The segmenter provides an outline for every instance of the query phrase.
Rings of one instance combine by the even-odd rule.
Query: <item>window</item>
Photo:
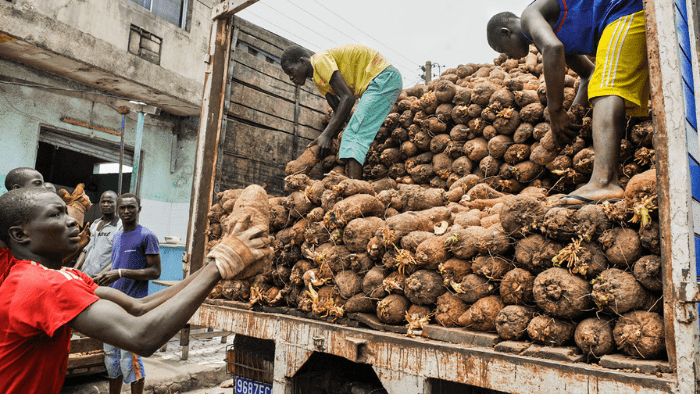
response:
[[[159,64],[160,60],[160,55],[162,42],[161,38],[135,25],[131,25],[130,32],[128,50],[129,52],[155,64]]]
[[[188,0],[130,0],[148,10],[155,15],[176,25],[182,28],[186,27],[186,19],[188,7]]]

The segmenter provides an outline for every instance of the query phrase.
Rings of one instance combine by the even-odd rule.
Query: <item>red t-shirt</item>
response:
[[[68,323],[99,298],[94,293],[98,286],[86,274],[71,268],[52,270],[32,261],[22,260],[14,260],[4,281],[0,285],[0,393],[59,393],[63,385],[66,373],[71,334],[71,330]]]
[[[0,250],[0,284],[2,284],[11,264],[14,259],[11,252],[9,248],[3,246]]]

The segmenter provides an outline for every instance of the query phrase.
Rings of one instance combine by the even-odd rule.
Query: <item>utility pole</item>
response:
[[[420,68],[424,71],[422,77],[427,85],[431,81],[432,77],[432,62],[428,60],[429,61],[426,61],[424,66]]]

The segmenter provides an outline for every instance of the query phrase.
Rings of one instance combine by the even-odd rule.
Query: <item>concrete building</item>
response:
[[[94,203],[102,191],[118,187],[114,168],[118,161],[122,117],[117,110],[131,101],[138,101],[157,108],[158,115],[146,115],[142,146],[139,191],[143,207],[141,222],[155,231],[161,240],[167,234],[185,239],[187,228],[197,126],[211,20],[211,5],[216,0],[0,0],[0,181],[10,169],[20,166],[35,167],[43,173],[46,180],[69,189],[83,181]],[[131,165],[135,146],[136,114],[132,111],[125,118],[125,165]],[[128,191],[131,174],[125,174],[123,188]]]

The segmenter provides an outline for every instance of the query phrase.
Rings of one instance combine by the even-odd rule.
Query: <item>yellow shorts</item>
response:
[[[589,100],[602,96],[616,95],[625,99],[627,114],[631,116],[646,116],[648,112],[649,86],[645,29],[645,19],[644,10],[620,18],[608,25],[604,30],[596,52],[595,68],[589,83],[588,90]]]

